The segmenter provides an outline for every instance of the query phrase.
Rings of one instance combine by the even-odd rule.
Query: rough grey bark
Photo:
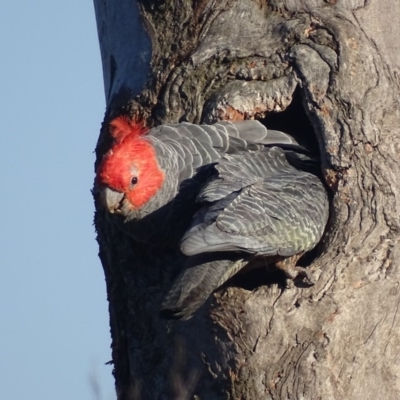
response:
[[[280,281],[262,271],[255,282],[241,276],[216,292],[192,320],[185,322],[165,322],[159,318],[157,310],[180,265],[181,256],[176,252],[135,243],[118,230],[98,204],[95,220],[107,284],[116,386],[119,399],[396,399],[400,398],[400,270],[399,238],[400,188],[400,114],[399,110],[400,88],[400,2],[388,0],[288,0],[284,1],[242,0],[151,0],[123,1],[95,0],[108,108],[105,121],[122,111],[142,115],[152,124],[185,120],[200,123],[223,119],[264,118],[267,126],[301,134],[304,141],[317,143],[323,159],[323,174],[332,192],[331,219],[324,241],[310,266],[317,282],[314,286],[283,289]],[[109,140],[104,127],[97,148],[98,159],[108,148]]]

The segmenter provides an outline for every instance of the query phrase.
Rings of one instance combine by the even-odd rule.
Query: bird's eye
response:
[[[133,177],[131,181],[131,185],[134,186],[138,183],[138,178],[137,177]]]

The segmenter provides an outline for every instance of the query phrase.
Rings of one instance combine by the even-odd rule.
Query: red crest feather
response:
[[[121,115],[113,119],[110,123],[110,133],[112,137],[116,143],[120,143],[127,137],[138,137],[144,135],[149,130],[144,125],[143,121],[137,122],[132,120],[127,116]]]
[[[150,141],[143,137],[147,133],[149,129],[144,127],[144,123],[130,120],[127,116],[120,116],[110,121],[110,133],[114,141],[110,149],[103,157],[96,174],[98,183],[124,194],[126,199],[133,209],[139,209],[147,203],[159,190],[163,184],[165,177],[163,170],[159,166],[155,149]],[[132,177],[138,178],[138,183],[132,186]]]

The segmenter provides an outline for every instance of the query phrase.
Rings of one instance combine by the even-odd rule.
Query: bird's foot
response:
[[[314,279],[310,270],[304,267],[296,266],[296,263],[301,256],[302,255],[297,255],[280,261],[275,264],[277,268],[278,268],[284,272],[287,278],[286,283],[287,288],[291,288],[294,287],[294,281],[300,278],[307,284],[311,286],[315,284],[315,279]]]
[[[297,266],[295,267],[296,275],[294,278],[290,278],[292,283],[294,279],[302,278],[302,281],[311,286],[313,286],[316,282],[311,271],[307,268]]]

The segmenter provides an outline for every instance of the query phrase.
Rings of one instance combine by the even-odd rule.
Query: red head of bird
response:
[[[113,120],[110,124],[110,133],[114,140],[112,147],[104,156],[97,170],[97,183],[103,187],[103,198],[107,207],[111,212],[120,211],[127,212],[140,209],[158,192],[164,181],[165,174],[160,168],[157,159],[156,151],[150,141],[146,139],[146,131],[141,123],[137,123],[128,119],[127,117],[121,116]]]

